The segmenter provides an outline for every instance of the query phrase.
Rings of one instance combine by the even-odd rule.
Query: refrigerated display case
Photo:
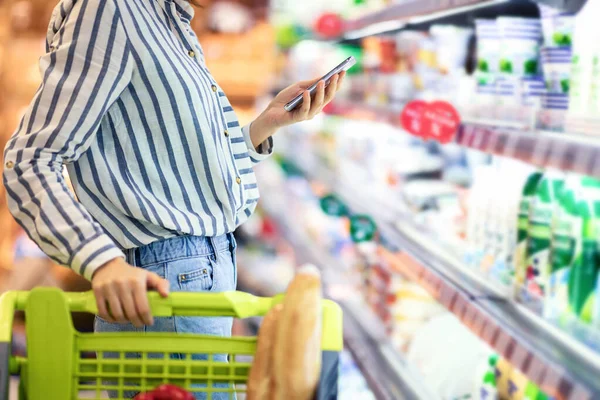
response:
[[[597,153],[598,112],[592,105],[597,101],[592,61],[600,51],[581,47],[581,38],[592,33],[590,14],[598,1],[399,1],[346,20],[336,43],[302,43],[289,51],[288,76],[307,79],[318,65],[305,69],[308,60],[358,53],[361,64],[334,102],[325,109],[327,115],[291,128],[278,136],[276,161],[259,168],[264,213],[275,221],[301,261],[309,261],[321,267],[330,297],[343,304],[349,337],[363,331],[368,333],[359,345],[346,341],[378,398],[452,398],[410,354],[411,339],[402,336],[415,322],[399,315],[387,291],[402,279],[418,286],[475,337],[469,341],[471,348],[483,343],[495,354],[493,385],[497,391],[472,391],[463,398],[518,398],[593,399],[600,396],[597,376],[600,366],[597,295],[598,286],[597,213],[599,168]],[[369,245],[353,242],[350,234],[351,218],[364,215],[376,223],[377,233]],[[461,122],[446,136],[440,135],[445,121],[435,108],[442,100]],[[321,201],[334,196],[347,210],[336,216],[323,209]],[[543,177],[526,194],[525,183],[534,173]],[[464,381],[460,363],[454,363],[456,381]],[[569,223],[570,231],[561,231],[559,223]],[[374,357],[384,345],[383,358]],[[551,213],[540,221],[542,210]],[[404,114],[417,109],[417,117]]]

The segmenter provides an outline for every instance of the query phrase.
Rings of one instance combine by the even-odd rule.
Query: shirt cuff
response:
[[[102,233],[85,242],[77,249],[73,253],[69,265],[74,271],[91,281],[93,275],[95,271],[106,263],[116,258],[125,258],[124,254],[106,234]]]
[[[242,128],[242,131],[250,157],[253,163],[258,163],[264,160],[270,156],[273,152],[273,139],[274,138],[270,137],[255,148],[252,142],[250,135],[250,129],[251,123]]]

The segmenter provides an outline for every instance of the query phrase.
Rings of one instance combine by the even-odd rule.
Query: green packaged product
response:
[[[569,277],[569,303],[571,311],[580,319],[587,323],[592,322],[596,297],[594,293],[597,285],[599,265],[600,211],[600,181],[592,178],[585,178],[582,183],[583,188],[582,199],[577,205],[577,213],[582,217],[582,243],[581,252],[578,254]]]
[[[527,243],[529,228],[529,219],[532,200],[535,195],[537,187],[543,176],[541,172],[535,172],[529,176],[523,188],[519,209],[517,225],[517,244],[514,259],[515,279],[518,287],[522,287],[525,283],[527,256]]]
[[[527,251],[526,289],[528,293],[536,297],[543,297],[550,272],[550,251],[553,215],[556,200],[558,195],[562,189],[564,182],[559,173],[549,172],[544,175],[537,188],[531,207],[528,232]]]
[[[581,247],[582,229],[582,220],[576,209],[578,192],[580,192],[581,180],[579,176],[571,176],[566,181],[558,196],[553,215],[550,262],[550,273],[545,293],[544,310],[545,317],[556,321],[569,310],[568,282],[570,270]]]
[[[548,400],[549,396],[544,393],[539,387],[532,382],[530,381],[527,385],[524,395],[523,399],[526,400]]]

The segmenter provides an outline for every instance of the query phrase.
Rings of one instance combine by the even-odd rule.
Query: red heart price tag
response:
[[[441,143],[449,143],[456,136],[460,123],[460,116],[454,107],[446,101],[435,101],[427,105],[427,106],[423,113],[423,128],[424,137],[433,139]]]
[[[403,110],[400,117],[401,126],[407,131],[413,135],[424,138],[423,131],[423,115],[424,111],[427,107],[427,102],[420,100],[415,100],[408,103]]]

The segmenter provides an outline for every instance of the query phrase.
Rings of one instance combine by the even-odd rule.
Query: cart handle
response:
[[[233,292],[210,293],[199,293],[177,292],[171,293],[167,298],[163,298],[156,292],[149,292],[148,297],[152,313],[155,317],[186,316],[218,316],[243,318],[264,315],[276,304],[282,301],[283,295],[270,298],[258,297],[244,292],[232,291]],[[11,348],[14,311],[25,309],[30,292],[26,291],[9,291],[0,296],[0,394],[7,384],[8,371],[14,373],[18,371],[18,364],[11,357]],[[35,292],[60,292],[65,298],[71,312],[85,312],[94,314],[98,312],[94,293],[90,291],[81,293],[63,292],[54,288],[36,288]]]
[[[244,318],[264,315],[276,304],[282,301],[284,295],[279,295],[272,298],[258,297],[247,293],[236,291],[229,292],[211,293],[172,292],[167,298],[163,298],[156,292],[149,292],[148,297],[153,316],[160,317],[183,316],[216,316]],[[28,300],[30,291],[9,291],[0,296],[0,343],[11,342],[13,315],[16,310],[24,310]],[[65,296],[70,312],[85,312],[94,314],[98,313],[95,296],[92,291],[79,293],[67,292],[60,292]],[[50,291],[55,292],[59,289],[49,288],[38,288],[34,291]]]
[[[273,298],[258,297],[248,293],[236,291],[215,293],[199,292],[172,292],[165,299],[156,292],[152,291],[147,294],[153,316],[160,317],[183,316],[226,316],[244,318],[266,314],[284,296],[277,296]],[[92,291],[78,293],[70,292],[63,292],[71,312],[84,312],[98,314],[96,299]],[[21,291],[16,293],[15,310],[24,310],[31,292]],[[57,289],[49,289],[54,291]]]

